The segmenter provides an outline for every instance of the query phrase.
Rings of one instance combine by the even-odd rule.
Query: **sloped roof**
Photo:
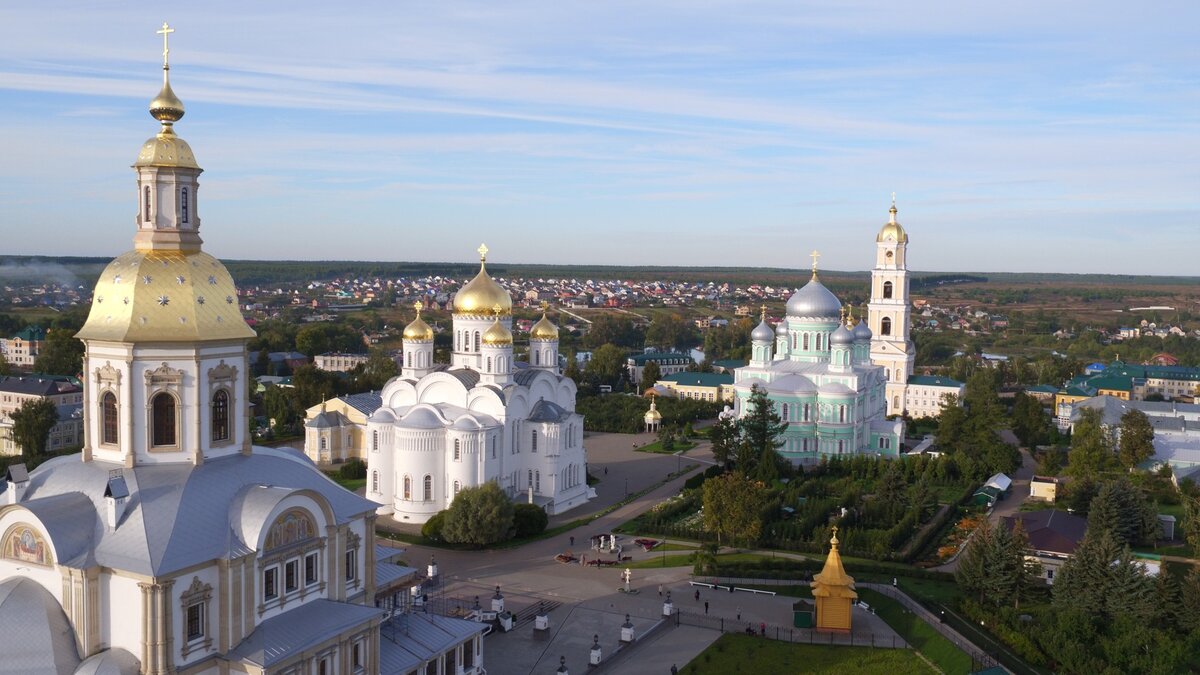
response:
[[[371,415],[382,406],[382,401],[381,392],[377,391],[367,392],[345,395],[338,398],[351,407],[367,416]]]
[[[384,612],[377,608],[322,599],[316,599],[260,623],[251,634],[229,654],[236,658],[266,668],[348,630],[356,626],[363,625],[376,618],[382,618]]]
[[[54,597],[39,584],[27,577],[11,577],[0,584],[0,634],[3,645],[0,669],[8,673],[26,673],[42,675],[72,675],[80,662],[71,625],[61,607]]]
[[[1023,527],[1028,536],[1030,545],[1034,550],[1066,555],[1072,555],[1087,532],[1087,519],[1059,510],[1044,510],[1031,512],[1019,513],[1014,516],[1001,518],[1004,526],[1011,530],[1019,520]]]
[[[557,404],[543,399],[537,402],[531,410],[528,420],[534,422],[558,422],[565,421],[572,414]]]

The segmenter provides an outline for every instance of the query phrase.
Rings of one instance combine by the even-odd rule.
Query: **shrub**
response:
[[[339,470],[339,475],[342,480],[358,480],[367,478],[367,464],[360,459],[356,458],[352,458],[343,464]]]
[[[447,512],[444,510],[437,513],[428,520],[421,528],[421,535],[426,538],[435,541],[440,541],[443,539],[442,534],[445,518]]]
[[[542,533],[548,525],[548,516],[542,507],[532,504],[520,503],[514,505],[513,514],[513,522],[515,529],[515,536],[519,538],[534,536]]]

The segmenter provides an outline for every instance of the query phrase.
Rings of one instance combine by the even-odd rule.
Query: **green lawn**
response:
[[[345,479],[341,478],[338,472],[334,471],[324,472],[329,478],[347,490],[354,492],[365,487],[366,483],[366,478],[360,479]]]
[[[725,634],[680,670],[683,675],[705,674],[720,675],[743,673],[758,675],[804,673],[813,673],[873,675],[893,675],[931,672],[929,666],[910,650],[795,644],[738,634]]]
[[[624,567],[639,569],[670,567],[683,567],[693,565],[692,553],[675,553],[673,554],[661,555],[624,565]],[[718,564],[743,563],[751,563],[772,559],[769,557],[756,554],[742,553],[717,555]]]
[[[897,601],[870,589],[860,588],[858,592],[860,600],[868,602],[879,616],[911,645],[944,671],[948,675],[964,675],[971,672],[972,664],[971,658],[924,621],[906,609]]]
[[[682,441],[676,440],[674,447],[671,451],[664,450],[660,442],[656,441],[637,448],[637,452],[645,452],[663,454],[673,454],[680,451],[686,451],[696,446],[696,443],[689,441]]]

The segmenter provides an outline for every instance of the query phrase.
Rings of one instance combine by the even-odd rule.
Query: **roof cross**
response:
[[[818,261],[821,255],[818,251],[814,249],[809,255],[812,259],[812,270],[814,279],[817,277]]]
[[[169,34],[175,32],[175,29],[170,28],[166,22],[164,22],[161,29],[155,32],[163,36],[164,46],[163,56],[164,60],[164,68],[168,67],[168,53],[169,55],[168,40]]]
[[[486,244],[481,244],[477,251],[480,256],[481,262],[486,262],[486,256],[489,250],[486,246]]]

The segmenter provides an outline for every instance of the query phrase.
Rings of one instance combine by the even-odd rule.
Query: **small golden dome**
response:
[[[556,326],[549,320],[544,309],[541,319],[533,325],[530,330],[530,340],[553,341],[559,340],[559,332]]]
[[[163,87],[155,98],[150,102],[149,111],[152,117],[168,126],[182,118],[185,113],[184,103],[176,96],[171,87],[168,78],[169,69],[164,66],[164,78]]]
[[[877,242],[894,241],[901,243],[908,243],[908,237],[904,229],[897,221],[897,210],[894,203],[890,210],[890,218],[888,223],[883,226],[877,237]]]
[[[196,342],[253,338],[255,334],[240,313],[235,285],[227,269],[215,257],[199,251],[189,252],[174,250],[136,250],[118,256],[105,268],[97,282],[88,319],[77,335],[81,339],[102,340],[118,342]]]
[[[512,344],[513,340],[513,333],[500,322],[499,315],[494,322],[482,336],[482,344],[492,346],[508,346]]]
[[[170,127],[164,126],[162,131],[144,143],[133,166],[179,167],[195,169],[200,169],[196,162],[194,155],[189,145],[181,138],[176,135]]]
[[[415,307],[417,314],[413,322],[407,325],[403,331],[402,338],[405,341],[432,341],[434,338],[434,332],[430,326],[422,319],[420,313],[423,308],[422,302],[416,302]]]
[[[657,421],[662,420],[662,414],[653,407],[646,412],[644,416],[646,420]]]
[[[481,258],[480,270],[474,278],[460,289],[453,300],[454,313],[483,315],[490,314],[495,306],[499,306],[503,314],[511,314],[512,300],[508,293],[486,273],[486,246],[481,246],[479,250]]]

